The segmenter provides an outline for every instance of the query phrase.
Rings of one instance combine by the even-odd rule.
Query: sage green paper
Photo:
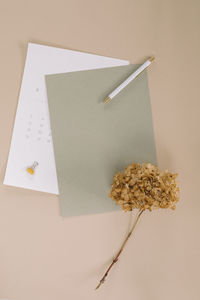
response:
[[[156,165],[156,156],[151,109],[146,71],[144,72],[132,82],[108,104],[103,104],[104,98],[136,69],[139,65],[124,66],[60,74],[46,76],[47,95],[49,104],[50,116],[60,196],[61,216],[69,216],[107,212],[119,209],[113,200],[108,196],[113,177],[117,171],[123,171],[126,166],[133,162],[150,162]]]

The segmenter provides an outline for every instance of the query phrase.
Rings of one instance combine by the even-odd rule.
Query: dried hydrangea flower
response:
[[[138,164],[134,163],[127,167],[123,173],[117,173],[114,178],[111,190],[109,195],[117,204],[121,206],[124,211],[130,211],[136,208],[142,210],[148,209],[149,210],[160,208],[169,208],[174,209],[176,208],[176,204],[179,200],[179,189],[176,180],[177,174],[172,174],[167,170],[164,172],[160,171],[157,167],[149,163]]]
[[[138,208],[139,212],[133,225],[131,229],[125,239],[120,249],[113,260],[103,276],[100,281],[96,288],[97,289],[104,283],[106,278],[112,267],[117,261],[125,246],[128,240],[133,232],[138,221],[144,211],[148,209],[150,212],[152,209],[165,208],[170,208],[174,210],[176,208],[176,204],[179,200],[179,189],[176,180],[177,174],[172,174],[167,170],[164,172],[160,171],[157,167],[149,163],[138,164],[134,163],[127,167],[123,173],[118,173],[115,175],[109,196],[119,205],[120,205],[124,211],[131,211]]]

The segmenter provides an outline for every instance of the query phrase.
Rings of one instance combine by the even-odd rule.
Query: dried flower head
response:
[[[150,210],[158,208],[169,208],[174,209],[176,208],[175,204],[179,201],[179,189],[176,180],[177,174],[172,174],[167,170],[164,172],[160,171],[157,167],[149,163],[139,164],[133,163],[127,167],[123,173],[118,173],[114,176],[114,180],[112,186],[109,196],[114,200],[115,200],[117,204],[121,206],[124,211],[130,211],[134,209],[134,208],[142,210],[148,209]]]

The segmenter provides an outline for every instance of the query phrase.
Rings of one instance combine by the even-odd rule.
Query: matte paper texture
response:
[[[127,66],[52,75],[46,76],[47,93],[50,112],[50,117],[59,187],[60,194],[61,214],[64,216],[70,216],[105,212],[114,210],[119,208],[115,204],[108,196],[113,177],[115,173],[122,170],[129,164],[133,162],[150,162],[156,165],[156,154],[152,121],[151,109],[146,72],[142,73],[139,77],[132,82],[108,104],[103,104],[104,98],[120,83],[138,67],[135,65]]]
[[[49,121],[49,114],[46,95],[45,79],[44,75],[55,73],[68,72],[114,66],[127,65],[127,61],[111,58],[75,51],[29,43],[24,72],[21,88],[16,116],[9,156],[4,182],[4,184],[40,191],[56,194],[59,194],[58,187],[57,178],[50,126]],[[34,175],[31,175],[26,172],[26,168],[32,165],[35,160],[39,163]]]

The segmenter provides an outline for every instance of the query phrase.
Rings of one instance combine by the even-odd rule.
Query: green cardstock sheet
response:
[[[51,75],[46,75],[46,83],[52,133],[59,189],[61,210],[61,216],[74,216],[86,214],[102,213],[120,209],[108,195],[115,173],[124,170],[127,165],[133,162],[150,162],[157,165],[151,108],[148,87],[147,75],[145,71],[133,81],[108,104],[103,104],[103,100],[139,66],[137,64],[125,66],[108,68]]]

